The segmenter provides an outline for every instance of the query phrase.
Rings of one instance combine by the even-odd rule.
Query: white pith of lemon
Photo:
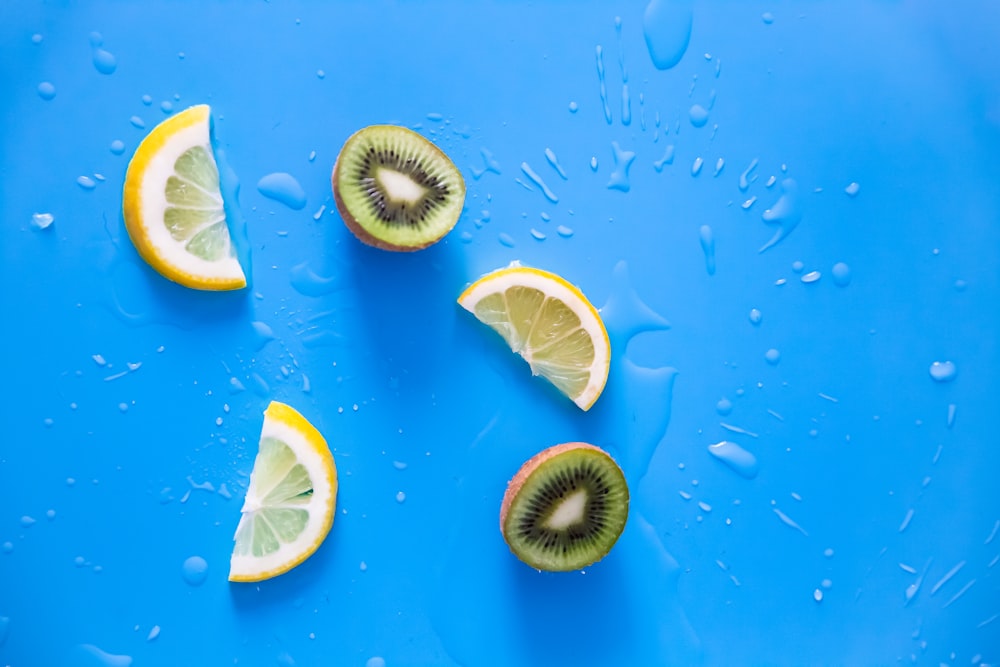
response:
[[[588,410],[600,396],[606,383],[610,364],[610,341],[599,313],[578,288],[554,273],[513,263],[508,267],[491,272],[470,285],[459,297],[458,303],[500,334],[513,351],[521,355],[529,364],[533,374],[543,376],[584,410]]]
[[[318,549],[332,527],[336,507],[337,473],[333,458],[325,439],[313,425],[290,406],[274,401],[266,409],[260,437],[260,447],[254,463],[239,523],[234,536],[234,548],[231,558],[229,580],[244,582],[260,581],[284,573],[303,562]]]
[[[143,139],[129,163],[123,191],[123,213],[127,232],[142,258],[165,277],[188,287],[207,290],[230,290],[246,287],[246,277],[237,257],[224,209],[218,170],[210,142],[210,107],[197,104],[161,122]]]

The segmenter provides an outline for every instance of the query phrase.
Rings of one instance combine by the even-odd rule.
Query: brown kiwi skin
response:
[[[582,442],[570,442],[553,446],[541,451],[525,462],[508,484],[501,506],[500,515],[500,529],[506,543],[507,542],[505,527],[508,512],[513,501],[530,475],[536,471],[540,465],[554,457],[571,450],[584,449],[592,450],[606,454],[604,450],[594,445]],[[509,548],[516,557],[517,555],[508,543]]]
[[[340,159],[339,154],[331,175],[331,183],[336,205],[345,224],[352,233],[364,244],[384,250],[398,252],[411,252],[420,250],[430,246],[441,240],[447,233],[436,239],[432,239],[422,245],[408,246],[403,246],[387,242],[372,235],[355,220],[340,197],[337,185],[339,174]],[[451,159],[439,148],[432,142],[428,141],[429,146],[451,163]],[[344,144],[345,146],[357,133],[370,128],[366,127],[354,133]],[[464,200],[465,193],[464,186],[461,194]]]

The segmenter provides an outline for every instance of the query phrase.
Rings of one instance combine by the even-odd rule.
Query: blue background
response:
[[[1000,663],[1000,500],[995,422],[1000,290],[1000,5],[987,2],[702,3],[641,2],[497,3],[0,3],[0,302],[4,345],[3,422],[9,429],[0,446],[0,665],[27,665],[852,665]],[[119,206],[126,164],[141,138],[171,110],[210,103],[232,216],[253,284],[236,294],[203,294],[169,284],[141,262],[124,233]],[[500,538],[496,518],[506,482],[524,460],[548,445],[578,439],[607,447],[624,466],[634,496],[628,530],[607,559],[579,574],[539,574],[516,561]],[[227,583],[228,560],[265,406],[272,398],[293,404],[326,435],[340,471],[338,516],[323,547],[300,568],[255,586]],[[467,178],[467,206],[453,233],[429,250],[404,256],[365,248],[341,225],[328,182],[337,151],[352,131],[383,121],[414,127],[443,147]],[[603,308],[615,354],[607,392],[584,414],[549,387],[454,301],[466,283],[513,260],[559,272]],[[259,178],[289,172],[307,193],[298,211],[257,191]],[[747,480],[707,451],[725,439],[755,454],[759,473]],[[644,17],[654,43],[684,53],[675,66],[658,70],[644,38]],[[204,583],[188,583],[183,566],[194,555],[208,562]],[[955,377],[936,382],[931,365],[951,361]],[[32,226],[34,212],[55,216],[47,230]]]

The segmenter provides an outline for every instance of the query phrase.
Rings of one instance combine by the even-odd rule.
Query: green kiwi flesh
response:
[[[533,568],[550,571],[566,571],[577,570],[595,563],[607,555],[622,533],[628,516],[629,490],[622,470],[605,451],[592,445],[577,442],[563,444],[544,450],[525,463],[508,485],[501,508],[501,532],[511,551],[521,560]]]
[[[454,227],[462,211],[466,192],[464,180],[452,161],[435,145],[418,133],[403,127],[388,125],[373,125],[360,130],[350,137],[340,151],[332,175],[332,184],[335,202],[347,227],[364,243],[387,250],[402,251],[418,250],[439,241]]]

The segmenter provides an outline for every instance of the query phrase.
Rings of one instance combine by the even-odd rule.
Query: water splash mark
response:
[[[802,216],[798,201],[798,184],[793,178],[785,178],[781,184],[781,195],[773,206],[762,213],[762,220],[766,223],[777,226],[777,230],[771,239],[757,251],[761,253],[775,246],[789,235],[800,223]]]
[[[621,120],[623,126],[630,126],[632,118],[631,104],[628,81],[628,71],[625,62],[624,48],[622,42],[622,22],[620,17],[615,17],[615,23],[618,51],[618,61],[622,79],[621,110]]]
[[[945,585],[965,566],[966,562],[963,560],[958,563],[941,578],[930,590],[930,595],[933,596]]]
[[[773,508],[773,511],[778,518],[787,526],[799,532],[803,535],[807,537],[809,536],[808,532],[804,529],[796,522],[778,508]]]
[[[636,156],[635,152],[623,150],[617,142],[612,142],[614,168],[611,174],[607,185],[608,189],[616,190],[627,193],[630,189],[629,171]]]
[[[705,259],[706,270],[709,275],[714,275],[716,271],[715,246],[714,236],[711,227],[707,225],[702,225],[699,229],[699,240]]]
[[[557,203],[559,200],[557,196],[551,190],[543,180],[530,166],[527,162],[522,162],[520,166],[522,171],[541,191],[545,197],[547,199],[552,203]]]
[[[948,608],[959,599],[976,583],[977,579],[972,579],[966,584],[957,592],[946,602],[942,605],[942,609]]]
[[[497,175],[501,175],[501,169],[499,163],[495,158],[493,153],[488,149],[482,146],[480,153],[484,164],[484,168],[470,167],[470,170],[475,180],[478,180],[487,172],[493,173]]]
[[[325,295],[345,287],[346,283],[340,273],[332,273],[328,275],[323,275],[311,266],[311,262],[307,261],[296,265],[290,270],[290,282],[293,288],[304,296],[317,297]]]
[[[549,164],[559,175],[564,180],[568,180],[568,176],[560,164],[556,155],[551,148],[545,148],[545,157]]]
[[[690,41],[693,21],[693,0],[651,0],[647,6],[643,18],[643,29],[647,48],[654,66],[660,70],[667,70],[677,65],[683,57]]]
[[[596,45],[596,63],[600,89],[600,96],[606,121],[609,125],[613,123],[612,115],[608,100],[606,80],[603,58],[603,47],[600,45]]]

